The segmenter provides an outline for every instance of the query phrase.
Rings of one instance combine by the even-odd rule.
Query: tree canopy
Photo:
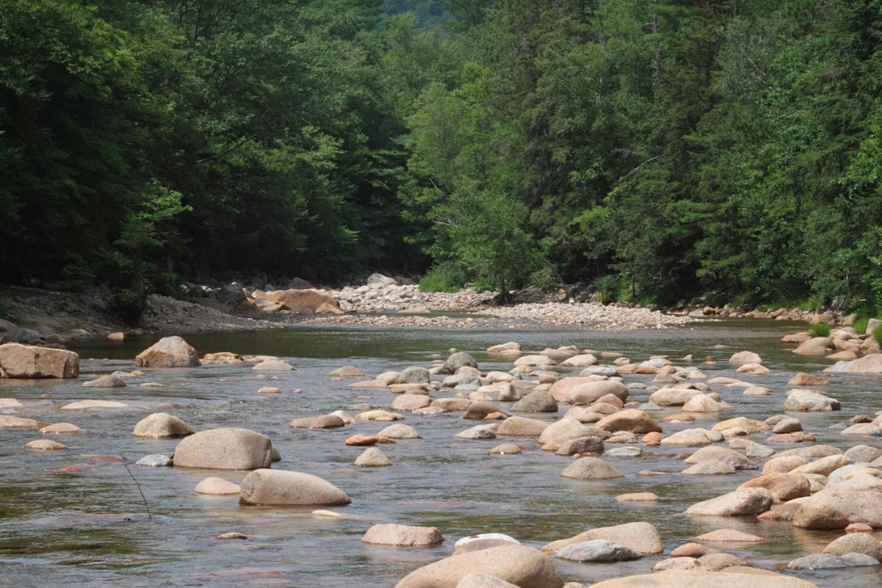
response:
[[[265,273],[339,282],[361,271],[426,272],[444,289],[470,281],[503,293],[519,286],[585,282],[606,298],[669,302],[700,295],[721,301],[776,302],[808,299],[882,307],[882,99],[882,0],[729,0],[706,2],[679,0],[174,0],[0,0],[0,263],[9,282],[111,287],[136,305],[149,290],[170,289],[183,277]]]

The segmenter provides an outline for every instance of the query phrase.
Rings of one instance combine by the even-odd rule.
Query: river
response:
[[[248,365],[152,371],[123,388],[104,390],[82,388],[86,376],[134,369],[133,357],[158,337],[114,343],[104,340],[78,342],[82,375],[79,381],[0,381],[0,396],[29,401],[13,414],[50,422],[73,422],[86,433],[54,437],[71,448],[47,453],[24,450],[24,444],[41,436],[33,431],[0,431],[0,577],[4,586],[171,586],[321,586],[325,588],[388,588],[415,568],[452,553],[454,540],[478,532],[504,532],[534,547],[596,527],[645,520],[657,526],[667,552],[699,534],[725,526],[764,536],[766,542],[726,550],[772,570],[799,556],[819,551],[840,534],[794,529],[789,523],[683,516],[690,504],[729,492],[757,471],[710,477],[682,476],[681,448],[645,447],[641,458],[608,458],[626,477],[608,482],[581,482],[562,478],[559,473],[572,459],[541,452],[535,439],[517,439],[528,449],[517,456],[490,456],[488,450],[506,439],[474,441],[455,439],[454,434],[476,424],[455,414],[405,416],[423,438],[380,447],[393,461],[392,467],[359,469],[351,464],[363,449],[342,444],[353,433],[376,434],[385,424],[365,422],[330,431],[291,430],[287,425],[295,417],[318,415],[363,404],[387,408],[393,397],[387,390],[354,390],[326,375],[340,365],[355,364],[368,376],[413,365],[427,366],[453,348],[472,353],[483,369],[510,369],[511,363],[483,352],[488,346],[512,340],[531,350],[568,345],[623,353],[636,362],[655,354],[720,358],[715,366],[697,363],[708,376],[737,376],[725,359],[743,349],[760,352],[772,374],[736,377],[774,389],[772,396],[742,396],[743,388],[711,387],[736,408],[700,419],[698,424],[664,424],[665,434],[739,415],[762,419],[782,412],[787,380],[797,371],[817,372],[831,363],[828,359],[797,356],[777,339],[799,326],[772,321],[746,320],[703,324],[681,329],[611,333],[570,330],[446,330],[294,327],[285,330],[193,335],[185,337],[201,354],[222,351],[280,356],[292,362],[298,370],[279,374],[279,381],[258,380]],[[272,467],[312,473],[333,482],[353,498],[342,519],[318,518],[307,509],[240,507],[236,497],[205,497],[192,491],[200,480],[212,474],[239,482],[245,473],[129,466],[142,488],[152,519],[125,466],[148,454],[173,452],[178,440],[139,440],[130,435],[135,423],[155,410],[177,414],[197,430],[229,426],[249,428],[270,435],[283,460]],[[825,389],[842,401],[842,412],[798,415],[807,431],[818,433],[818,442],[847,447],[861,443],[882,447],[878,438],[846,439],[837,432],[851,415],[873,413],[878,407],[880,381],[867,377],[840,377]],[[385,522],[439,527],[446,540],[440,548],[400,549],[362,545],[360,538],[372,524]],[[617,564],[583,564],[554,561],[565,579],[589,584],[607,578],[647,572],[661,556]],[[880,586],[879,568],[860,568],[839,572],[799,572],[820,586]],[[61,411],[57,408],[71,400],[111,398],[135,405],[133,409]],[[615,494],[654,491],[662,500],[650,504],[616,503]],[[233,530],[249,535],[247,541],[217,541],[213,537]],[[257,388],[268,385],[281,387],[282,394],[260,395]],[[640,469],[671,472],[661,477],[636,477]],[[650,383],[653,376],[625,375],[625,382]],[[633,390],[631,400],[647,401],[648,391]],[[143,381],[161,382],[163,388],[139,388]],[[97,456],[121,456],[125,462],[95,460]],[[557,415],[537,416],[553,421],[567,410],[563,406]],[[73,464],[83,469],[65,472],[59,469]]]

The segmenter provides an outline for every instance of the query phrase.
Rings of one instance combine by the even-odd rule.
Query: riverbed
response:
[[[782,412],[787,382],[796,371],[816,372],[833,363],[822,358],[793,355],[778,339],[795,325],[772,321],[743,320],[701,324],[678,329],[608,333],[568,330],[472,330],[292,327],[283,330],[189,335],[185,338],[202,354],[221,351],[280,356],[298,369],[276,374],[279,380],[259,379],[249,366],[209,365],[191,369],[149,370],[123,388],[100,390],[81,387],[90,376],[134,368],[134,356],[159,337],[130,338],[124,342],[84,340],[71,347],[81,355],[81,378],[76,381],[0,382],[0,397],[21,399],[25,406],[8,413],[48,422],[71,422],[83,428],[84,434],[53,436],[71,449],[51,452],[28,451],[23,445],[41,436],[33,431],[0,431],[0,578],[8,586],[321,586],[325,588],[389,588],[413,569],[450,554],[457,538],[480,532],[504,532],[535,548],[594,527],[648,520],[660,531],[666,552],[709,530],[731,527],[765,537],[765,543],[725,549],[761,567],[776,569],[799,556],[818,551],[841,534],[794,529],[789,522],[759,522],[751,518],[687,517],[681,514],[690,504],[726,493],[758,472],[706,477],[681,476],[683,448],[644,447],[641,458],[607,457],[626,477],[604,483],[562,479],[560,472],[572,459],[541,452],[535,439],[513,439],[527,448],[521,455],[488,455],[490,448],[509,439],[459,440],[453,435],[475,424],[454,413],[404,416],[423,438],[381,447],[394,463],[390,468],[358,468],[351,464],[363,449],[343,446],[346,438],[357,433],[375,434],[386,424],[363,422],[332,431],[291,430],[291,419],[343,410],[354,416],[363,404],[387,409],[394,396],[387,390],[348,389],[349,380],[332,380],[327,373],[343,365],[357,365],[368,377],[413,365],[429,366],[454,348],[473,354],[482,370],[509,370],[512,362],[483,352],[491,345],[517,340],[527,352],[566,345],[622,353],[637,362],[659,353],[675,359],[691,354],[707,377],[729,376],[774,389],[771,396],[742,396],[743,388],[710,387],[736,408],[698,419],[698,424],[664,424],[665,434],[738,416],[762,419]],[[206,476],[220,476],[239,483],[245,473],[138,467],[132,464],[146,454],[173,453],[178,440],[139,440],[130,435],[135,424],[153,411],[179,415],[197,431],[236,425],[269,435],[283,459],[272,467],[307,472],[329,480],[353,497],[339,519],[315,517],[309,509],[240,507],[237,497],[205,497],[192,490]],[[861,443],[882,448],[879,438],[843,438],[838,431],[851,416],[876,412],[881,383],[867,376],[841,376],[823,389],[842,401],[842,412],[798,414],[806,431],[818,433],[817,441],[845,448]],[[359,539],[371,525],[386,522],[438,527],[446,539],[442,546],[428,549],[401,549],[363,545]],[[564,579],[590,584],[601,579],[648,572],[662,555],[627,563],[581,564],[554,560]],[[880,570],[874,567],[835,572],[799,572],[820,586],[879,586]],[[772,374],[738,375],[725,359],[740,349],[759,352]],[[131,409],[63,411],[58,408],[72,400],[101,398],[125,401]],[[655,491],[660,503],[615,503],[615,494]],[[215,536],[234,530],[249,536],[246,541],[218,541]],[[650,384],[653,376],[625,375],[623,381]],[[563,405],[557,414],[521,415],[555,421],[567,410]],[[650,392],[633,389],[630,399],[645,402]],[[257,394],[262,386],[279,386],[282,394]],[[636,476],[641,469],[669,472],[659,477]],[[162,388],[140,388],[139,382],[162,383]],[[128,464],[144,495],[144,499],[123,464]],[[703,364],[706,355],[719,358],[716,364]],[[678,410],[653,412],[655,419]],[[763,433],[750,438],[763,443]]]

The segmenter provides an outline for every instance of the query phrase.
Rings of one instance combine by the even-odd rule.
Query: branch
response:
[[[616,186],[617,185],[627,180],[634,175],[640,171],[644,166],[653,161],[659,158],[661,156],[655,156],[648,159],[642,163],[632,170],[627,174],[615,182]]]

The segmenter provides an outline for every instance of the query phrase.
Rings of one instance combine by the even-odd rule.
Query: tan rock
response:
[[[769,491],[763,488],[751,488],[742,490],[737,490],[721,496],[694,504],[684,512],[688,515],[711,516],[755,516],[770,509],[773,502],[773,496]]]
[[[342,427],[346,424],[338,415],[320,415],[322,416],[305,417],[294,419],[289,423],[290,428],[313,429],[325,429]]]
[[[642,434],[652,432],[662,432],[661,426],[645,412],[637,409],[627,409],[608,416],[597,422],[596,427],[610,432],[625,431]]]
[[[811,529],[844,529],[851,523],[864,523],[876,529],[882,528],[882,502],[878,491],[842,491],[834,489],[819,492],[808,498],[797,512],[793,521],[793,526]]]
[[[424,527],[395,524],[378,524],[371,527],[361,539],[363,543],[378,545],[385,545],[403,547],[427,547],[441,544],[445,539],[436,527]]]
[[[730,364],[740,365],[745,364],[762,364],[763,361],[759,355],[755,353],[747,351],[742,351],[732,355],[729,360]]]
[[[564,547],[589,540],[608,540],[643,554],[650,555],[661,553],[663,549],[661,538],[655,527],[647,522],[634,522],[614,526],[591,529],[571,538],[551,542],[540,548],[544,553],[553,554]]]
[[[25,447],[29,449],[47,451],[61,450],[68,449],[68,446],[53,440],[40,439],[29,442]]]
[[[765,540],[761,537],[733,529],[718,529],[695,537],[695,541],[712,542],[726,542],[749,543],[758,543]]]
[[[155,344],[139,354],[135,360],[135,365],[139,367],[156,368],[172,368],[193,367],[201,365],[198,354],[195,349],[180,337],[176,336],[162,338]]]
[[[240,492],[240,485],[218,477],[209,477],[202,480],[195,488],[195,492],[200,494],[215,495],[238,495]]]
[[[590,588],[706,588],[710,586],[714,588],[776,588],[818,588],[816,584],[797,578],[776,573],[748,568],[746,570],[738,569],[729,569],[723,572],[715,572],[703,570],[669,570],[647,575],[623,577],[592,584]]]
[[[828,385],[829,381],[825,379],[805,373],[799,372],[792,377],[788,382],[789,385],[798,386],[821,386]]]
[[[79,376],[79,357],[76,353],[66,350],[23,345],[16,343],[0,344],[0,377],[16,379],[75,378]]]
[[[272,462],[272,444],[268,436],[249,430],[238,428],[221,428],[196,433],[185,438],[179,443],[175,451],[174,466],[179,467],[232,470],[245,470],[269,467]]]
[[[482,573],[510,582],[521,588],[563,588],[563,583],[550,559],[539,551],[520,545],[510,544],[455,555],[422,567],[409,574],[396,584],[395,588],[455,588],[462,579],[471,574]]]
[[[31,419],[2,414],[0,414],[0,430],[31,429],[36,430],[46,426],[46,423],[41,422]]]
[[[506,419],[502,422],[497,430],[497,434],[501,436],[523,436],[538,437],[547,428],[552,424],[547,421],[543,421],[535,419],[514,416]]]
[[[164,413],[154,413],[137,423],[133,431],[133,436],[138,437],[159,439],[157,438],[178,437],[190,435],[194,432],[190,426],[180,418]]]
[[[323,505],[321,506],[348,505],[352,500],[341,490],[332,484],[314,475],[299,472],[264,469],[256,469],[242,479],[240,494],[240,504],[282,506],[287,505],[306,506]]]
[[[770,491],[776,502],[785,502],[797,498],[811,495],[811,485],[808,479],[803,475],[799,473],[768,473],[744,482],[738,489],[753,488],[764,488]]]

